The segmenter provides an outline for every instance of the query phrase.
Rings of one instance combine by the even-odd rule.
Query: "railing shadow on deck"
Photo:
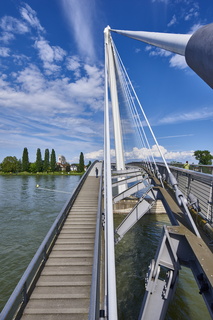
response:
[[[13,319],[17,320],[21,318],[24,309],[34,288],[37,281],[43,269],[49,255],[60,231],[61,230],[69,212],[75,201],[84,183],[90,172],[95,165],[99,161],[95,161],[82,176],[78,185],[72,194],[71,197],[64,206],[54,222],[40,246],[34,256],[16,287],[10,297],[2,311],[0,315],[0,320],[9,320]]]

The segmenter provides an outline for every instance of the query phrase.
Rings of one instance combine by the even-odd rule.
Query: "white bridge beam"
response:
[[[186,62],[190,68],[194,70],[212,89],[213,87],[213,27],[213,23],[207,25],[200,28],[192,34],[178,34],[162,33],[150,32],[136,31],[114,30],[110,30],[115,32],[129,37],[161,48],[181,55],[185,56]]]

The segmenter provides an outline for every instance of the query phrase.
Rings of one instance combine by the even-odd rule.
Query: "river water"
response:
[[[72,193],[80,179],[80,176],[0,176],[0,283],[0,310],[2,309],[23,273],[39,246],[56,217],[70,196],[67,192]],[[128,232],[116,247],[116,265],[118,306],[119,320],[137,320],[144,292],[144,277],[147,271],[150,262],[154,257],[163,225],[170,224],[166,215],[149,215],[142,218],[132,230]],[[181,320],[185,319],[196,320],[204,319],[209,320],[210,317],[206,309],[190,271],[186,268],[182,268],[180,274],[180,278],[177,289],[177,294],[175,297],[166,317],[167,320]],[[123,215],[115,215],[115,225],[118,225],[123,218]],[[39,184],[40,188],[36,187]]]

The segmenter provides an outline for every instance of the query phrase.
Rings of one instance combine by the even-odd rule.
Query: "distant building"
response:
[[[63,155],[59,155],[58,158],[58,164],[66,164],[66,159]]]
[[[60,155],[58,156],[57,167],[58,165],[61,171],[66,171],[66,165],[67,167],[66,159],[63,155]]]
[[[71,164],[70,167],[70,171],[77,171],[78,170],[78,166],[75,164]]]

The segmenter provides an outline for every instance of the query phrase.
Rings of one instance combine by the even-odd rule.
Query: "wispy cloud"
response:
[[[36,13],[28,4],[24,3],[22,7],[20,8],[20,12],[22,17],[27,23],[27,24],[36,29],[40,32],[44,32],[45,31],[43,27],[41,25]]]
[[[173,25],[181,24],[186,21],[189,22],[194,21],[194,23],[198,21],[200,14],[199,2],[192,0],[173,0],[168,2],[174,2],[175,4],[175,14],[172,15],[172,19],[171,17],[170,20],[167,25],[169,28],[175,26]]]
[[[3,57],[8,57],[10,54],[9,55],[10,49],[5,47],[0,47],[0,56]]]
[[[92,61],[94,61],[95,57],[95,52],[94,47],[95,49],[94,38],[94,26],[95,4],[95,0],[87,1],[89,0],[78,0],[80,1],[72,0],[61,0],[63,8],[64,13],[68,22],[70,28],[73,36],[74,33],[75,40],[79,50],[80,54],[86,57]]]
[[[191,3],[191,7],[192,6],[189,10],[185,12],[184,19],[186,21],[188,21],[198,17],[199,15],[199,7],[198,3],[193,1],[193,3]]]
[[[153,4],[155,2],[159,2],[167,4],[169,3],[169,0],[152,0]]]
[[[194,134],[183,134],[181,135],[175,135],[171,136],[157,137],[157,139],[167,139],[180,138],[194,136]]]
[[[171,26],[176,24],[177,22],[177,20],[176,15],[173,15],[172,19],[170,21],[167,25],[168,27],[172,27]]]
[[[149,55],[152,56],[156,56],[167,57],[172,55],[173,54],[169,51],[167,51],[163,49],[159,48],[155,48],[153,47],[150,51]]]
[[[177,54],[173,54],[173,53],[160,48],[156,48],[153,46],[148,45],[148,46],[145,47],[145,51],[149,52],[149,56],[154,57],[159,57],[157,56],[164,57],[169,57],[169,63],[170,67],[181,69],[184,69],[188,67],[188,66],[185,60],[185,57]]]
[[[8,33],[23,34],[29,32],[29,29],[27,25],[21,21],[13,17],[9,16],[4,16],[0,21],[0,28],[3,30],[4,34],[5,32]]]
[[[186,113],[186,111],[184,114],[184,112],[180,114],[172,114],[165,117],[160,120],[159,121],[160,124],[172,124],[182,122],[190,121],[205,120],[213,119],[213,109],[209,109],[205,108],[199,110]]]

